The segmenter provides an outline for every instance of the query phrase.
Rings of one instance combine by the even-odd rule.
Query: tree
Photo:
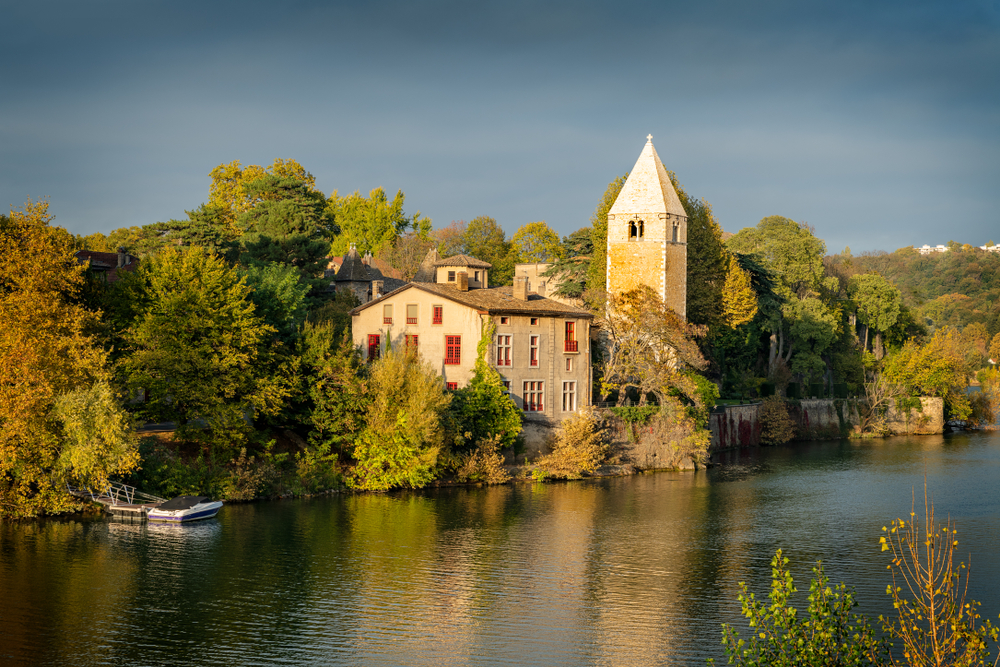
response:
[[[220,218],[237,236],[240,232],[237,223],[240,216],[250,211],[260,202],[268,197],[270,193],[248,189],[248,185],[268,175],[281,179],[290,178],[304,183],[310,192],[315,192],[315,178],[294,160],[286,160],[278,158],[267,169],[256,165],[241,166],[238,160],[215,167],[210,173],[211,182],[208,205],[220,210]]]
[[[789,295],[794,294],[800,297],[819,292],[825,270],[822,261],[826,251],[825,243],[813,235],[812,231],[807,225],[779,216],[764,217],[755,228],[745,228],[725,242],[728,249],[745,254],[758,254],[763,258],[766,265],[775,275],[779,289]]]
[[[673,172],[668,173],[687,216],[687,307],[688,319],[692,324],[717,325],[722,324],[722,294],[727,274],[728,258],[722,239],[722,229],[713,215],[711,205],[703,199],[694,199],[682,188]]]
[[[593,249],[592,240],[592,228],[586,227],[574,232],[562,239],[562,255],[541,275],[559,280],[559,285],[553,294],[557,296],[580,299],[585,291]]]
[[[265,344],[276,331],[257,314],[247,282],[221,259],[202,248],[167,248],[140,264],[138,271],[125,279],[127,291],[137,305],[135,319],[125,333],[128,355],[121,364],[130,391],[146,393],[146,402],[136,409],[146,418],[178,423],[178,435],[225,449],[247,435],[251,419],[260,414],[276,414],[289,392],[282,378],[272,376],[266,364],[260,364]]]
[[[498,445],[502,448],[512,448],[522,428],[520,412],[502,385],[502,378],[495,368],[486,360],[496,331],[496,323],[490,320],[483,324],[482,336],[478,344],[473,377],[467,386],[452,393],[450,416],[460,431],[461,443],[455,443],[464,446],[496,439]]]
[[[989,356],[993,363],[1000,363],[1000,332],[994,336],[990,344],[989,351]]]
[[[359,253],[383,254],[393,246],[398,236],[409,230],[425,236],[430,232],[431,221],[418,212],[408,217],[403,210],[405,195],[400,189],[390,202],[385,191],[382,187],[371,190],[368,197],[363,196],[357,191],[341,198],[335,190],[327,202],[327,210],[340,230],[339,235],[334,239],[329,252],[334,255],[343,255],[347,253],[351,245],[355,245]]]
[[[730,256],[728,269],[722,293],[722,313],[723,321],[731,328],[748,323],[754,319],[758,312],[757,296],[752,287],[750,274],[745,270],[741,268],[735,256]]]
[[[349,471],[347,482],[350,487],[364,490],[383,491],[396,487],[420,488],[433,479],[444,436],[442,417],[452,398],[445,392],[442,379],[429,364],[424,364],[413,351],[391,349],[371,365],[368,388],[369,402],[365,413],[366,425],[355,440],[353,456],[356,465]]]
[[[478,216],[468,223],[463,237],[465,253],[491,264],[492,268],[489,273],[490,284],[496,286],[509,285],[513,283],[514,265],[510,242],[507,241],[505,233],[496,220],[488,216]]]
[[[925,345],[910,339],[902,348],[885,358],[883,370],[887,379],[903,388],[905,394],[912,397],[925,396],[944,397],[945,418],[966,419],[972,411],[966,391],[971,370],[966,366],[964,350],[959,332],[955,328],[938,329]]]
[[[304,279],[311,281],[319,277],[325,268],[323,260],[329,249],[329,236],[336,231],[325,211],[325,201],[321,193],[310,190],[305,182],[296,179],[267,175],[245,184],[244,189],[248,196],[259,199],[259,203],[238,218],[238,228],[242,231],[241,242],[244,248],[241,258],[243,264],[271,262],[292,266],[298,269]]]
[[[236,260],[238,254],[237,233],[232,222],[228,221],[228,210],[216,204],[204,204],[198,208],[187,212],[188,220],[170,220],[166,222],[156,223],[143,228],[159,232],[160,245],[156,249],[168,244],[205,247],[233,262]]]
[[[811,375],[818,372],[818,355],[822,352],[815,346],[828,338],[829,328],[824,332],[812,325],[827,322],[836,315],[829,309],[825,313],[814,303],[798,305],[793,301],[821,296],[824,291],[829,291],[836,283],[836,278],[824,279],[823,258],[826,250],[825,243],[814,236],[809,226],[778,216],[771,216],[761,220],[755,228],[745,228],[726,242],[727,249],[742,255],[757,255],[773,278],[773,291],[785,303],[780,317],[775,309],[765,309],[766,325],[770,332],[770,344],[768,356],[768,376],[774,379],[779,368],[786,365],[796,365],[790,360],[795,352],[795,336],[787,336],[786,318],[795,317],[804,325],[797,329],[799,342],[808,342],[808,349],[802,351],[803,357],[798,363],[798,367]]]
[[[834,342],[839,332],[840,322],[839,313],[828,307],[819,299],[812,297],[794,299],[786,303],[783,314],[789,325],[790,338],[795,352],[791,362],[791,371],[800,375],[808,382],[817,382],[821,380],[826,368],[823,356]]]
[[[512,263],[546,263],[556,261],[562,257],[563,251],[559,236],[543,221],[525,224],[516,231],[511,240]]]
[[[21,517],[66,510],[73,506],[64,486],[66,468],[58,460],[75,445],[50,415],[60,397],[86,390],[107,378],[106,355],[85,332],[93,328],[96,318],[75,300],[83,282],[84,268],[75,262],[71,237],[62,230],[52,227],[47,202],[27,202],[22,209],[0,217],[0,417],[0,516]],[[113,448],[103,451],[90,450],[93,470],[122,471],[130,466],[129,452]]]
[[[592,256],[588,271],[587,284],[587,289],[605,291],[607,284],[607,251],[608,213],[612,207],[627,179],[628,172],[609,183],[590,221],[592,232]]]
[[[365,414],[369,403],[367,378],[358,352],[347,330],[342,330],[338,344],[336,326],[333,322],[306,323],[299,345],[299,350],[305,370],[305,380],[308,405],[304,421],[309,430],[309,442],[315,448],[328,452],[334,449],[342,455],[352,453],[355,440],[365,425]]]
[[[56,399],[51,413],[60,423],[64,442],[55,468],[79,484],[95,489],[106,489],[109,478],[115,475],[124,475],[138,467],[140,461],[137,438],[129,416],[122,408],[108,381],[100,380],[92,386],[63,394]]]
[[[413,231],[409,231],[397,237],[392,247],[380,256],[393,267],[401,272],[403,281],[411,281],[419,269],[421,263],[426,256],[429,250],[436,245],[429,235]]]
[[[674,395],[679,394],[698,407],[703,407],[698,385],[690,376],[690,370],[703,370],[707,365],[694,338],[704,334],[704,328],[686,323],[646,285],[618,295],[611,295],[596,309],[604,314],[597,322],[608,338],[605,360],[602,366],[602,394],[607,395],[618,390],[620,403],[624,402],[629,389],[638,391],[640,403],[645,404],[647,395],[654,395],[660,405],[666,405]]]
[[[868,350],[869,330],[874,328],[879,335],[885,334],[897,322],[902,301],[899,290],[879,274],[859,274],[851,277],[848,284],[848,292],[857,308],[858,318],[865,327],[864,350]]]
[[[289,344],[296,337],[306,317],[306,306],[309,286],[302,282],[300,273],[295,267],[272,262],[266,262],[239,268],[238,273],[251,289],[249,296],[255,307],[255,314],[274,330],[279,339]]]
[[[465,247],[465,235],[469,224],[464,221],[454,221],[445,227],[431,232],[430,236],[437,244],[438,253],[443,257],[448,257],[460,254],[470,254]]]

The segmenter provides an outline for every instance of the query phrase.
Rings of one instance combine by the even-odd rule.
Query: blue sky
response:
[[[524,223],[543,219],[563,235],[586,225],[607,183],[631,167],[650,132],[661,157],[690,194],[708,199],[724,229],[735,232],[767,215],[783,215],[812,225],[831,251],[885,249],[924,243],[1000,241],[1000,2],[986,2],[548,2],[198,2],[112,1],[11,3],[0,0],[4,37],[0,44],[0,194],[9,207],[47,196],[58,223],[80,234],[180,217],[207,199],[209,170],[221,163],[268,164],[275,158],[295,158],[314,174],[322,191],[404,190],[408,212],[419,210],[438,226],[491,214],[511,233]]]

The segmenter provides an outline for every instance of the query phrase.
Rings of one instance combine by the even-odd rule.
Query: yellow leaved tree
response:
[[[757,295],[753,289],[750,274],[741,267],[734,256],[730,255],[728,269],[722,294],[723,314],[726,324],[732,328],[752,321],[758,311]]]
[[[75,407],[69,402],[60,416],[52,410],[62,397],[87,389],[107,379],[106,355],[85,332],[95,316],[73,301],[83,282],[84,267],[78,265],[73,255],[70,236],[63,230],[51,226],[47,202],[29,202],[21,209],[0,217],[0,517],[21,517],[71,509],[73,501],[66,491],[65,481],[75,476],[74,463],[63,454],[71,451],[78,461],[89,460],[85,481],[106,479],[109,474],[122,473],[137,464],[133,446],[111,447],[115,455],[90,457],[84,451],[89,447],[104,447],[108,443],[99,438],[81,442],[67,437],[66,419],[76,424]],[[98,408],[119,415],[120,408],[104,403]]]
[[[315,178],[295,160],[278,158],[267,168],[256,165],[242,166],[239,160],[218,165],[209,174],[212,180],[210,187],[209,203],[219,207],[224,212],[222,217],[235,233],[241,233],[236,224],[238,216],[251,210],[259,202],[248,192],[246,185],[266,175],[271,175],[283,178],[294,178],[305,183],[311,191],[315,191]]]

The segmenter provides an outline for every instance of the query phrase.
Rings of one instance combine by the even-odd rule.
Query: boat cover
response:
[[[201,503],[210,501],[209,497],[195,496],[178,496],[159,505],[156,509],[172,511],[189,509]]]

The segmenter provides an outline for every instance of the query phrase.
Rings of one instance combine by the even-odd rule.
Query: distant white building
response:
[[[981,249],[988,252],[1000,253],[1000,245],[984,245],[979,247]]]
[[[931,246],[925,244],[921,247],[914,246],[914,249],[922,255],[927,255],[932,253],[943,252],[947,252],[948,250],[947,246],[943,245]]]

